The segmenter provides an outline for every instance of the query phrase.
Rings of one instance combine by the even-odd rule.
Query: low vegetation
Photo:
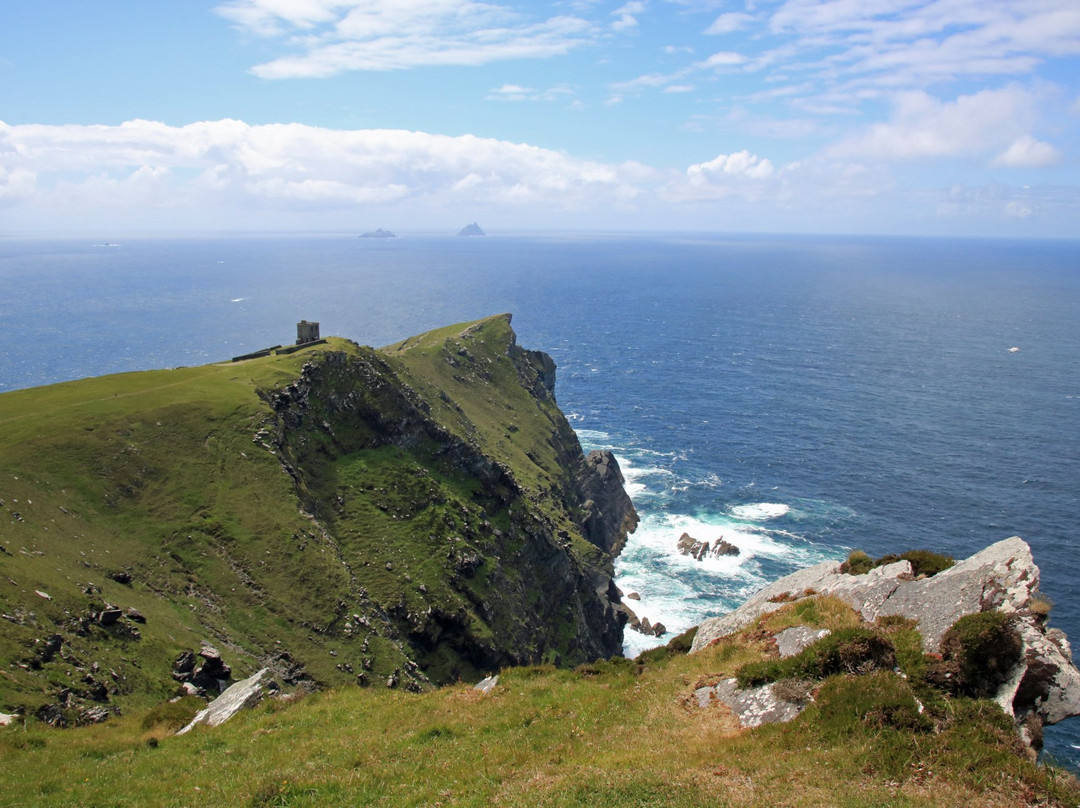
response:
[[[809,806],[1071,806],[1080,799],[1076,781],[1052,765],[1037,767],[1021,753],[1012,723],[993,702],[943,696],[940,708],[928,708],[918,685],[889,670],[826,673],[812,685],[813,702],[793,723],[740,731],[723,707],[700,708],[690,696],[696,687],[730,675],[769,656],[771,633],[793,620],[832,630],[858,647],[871,637],[889,639],[901,664],[913,630],[896,619],[854,630],[859,618],[826,597],[792,605],[694,655],[685,654],[686,639],[643,660],[609,660],[568,670],[542,665],[502,670],[499,685],[487,696],[461,684],[418,694],[346,687],[288,702],[270,701],[224,725],[175,737],[161,730],[183,719],[187,705],[119,718],[96,726],[60,732],[31,724],[0,730],[0,753],[4,760],[0,805],[187,806],[419,806]]]
[[[906,560],[911,564],[914,577],[929,577],[953,566],[956,562],[952,557],[927,550],[912,550],[899,554],[888,554],[877,559],[873,559],[863,551],[855,549],[841,566],[840,571],[852,575],[862,575],[878,567]]]

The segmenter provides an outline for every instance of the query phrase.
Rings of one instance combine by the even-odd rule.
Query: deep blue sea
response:
[[[298,319],[319,320],[324,332],[379,346],[434,327],[510,311],[522,346],[548,351],[559,365],[557,396],[587,448],[613,448],[622,464],[643,523],[618,562],[618,584],[642,597],[637,612],[677,632],[734,606],[751,591],[789,571],[861,548],[873,554],[928,547],[961,557],[1016,534],[1030,542],[1054,606],[1051,622],[1080,642],[1080,589],[1075,585],[1080,514],[1080,242],[768,236],[611,236],[417,237],[370,241],[344,236],[0,240],[0,392],[92,375],[211,362],[294,339]],[[674,549],[682,532],[707,541],[722,537],[741,548],[740,557],[697,562]],[[1080,768],[1080,718],[1048,730],[1048,748],[1060,763]],[[650,640],[628,631],[627,654],[649,647]]]

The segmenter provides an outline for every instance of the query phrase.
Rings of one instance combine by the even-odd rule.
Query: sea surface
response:
[[[439,326],[509,311],[522,346],[548,351],[558,363],[557,397],[586,447],[614,450],[643,521],[616,565],[620,588],[640,595],[637,612],[675,633],[730,609],[756,589],[790,571],[861,548],[874,555],[925,547],[962,557],[1014,534],[1027,539],[1042,570],[1042,589],[1055,603],[1050,622],[1080,642],[1080,291],[1080,242],[716,235],[526,235],[462,238],[430,235],[368,241],[349,235],[121,239],[105,233],[100,239],[0,240],[0,391],[110,373],[207,363],[293,340],[298,319],[319,320],[323,332],[378,346]],[[1049,729],[1047,747],[1058,763],[1080,769],[1080,718]],[[740,548],[740,556],[696,561],[675,549],[682,532],[703,540],[724,539]],[[625,652],[633,655],[659,641],[628,631]]]

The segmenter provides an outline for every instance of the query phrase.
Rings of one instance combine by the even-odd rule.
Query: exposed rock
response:
[[[365,232],[358,237],[362,238],[396,238],[396,234],[388,230],[386,230],[380,227],[375,231]]]
[[[116,582],[126,585],[130,585],[133,576],[127,571],[122,571],[113,572],[109,574],[109,577]]]
[[[709,550],[709,542],[703,542],[692,537],[687,533],[684,532],[678,540],[677,547],[682,555],[689,555],[700,561],[706,556]]]
[[[740,549],[736,546],[728,542],[721,537],[714,544],[711,553],[714,557],[727,556],[740,556]]]
[[[851,606],[868,622],[882,616],[898,615],[917,622],[925,652],[938,652],[944,632],[962,616],[992,609],[1016,616],[1016,626],[1023,640],[1023,660],[994,698],[1021,723],[1033,715],[1046,725],[1080,714],[1080,673],[1071,661],[1071,649],[1062,631],[1044,629],[1042,621],[1027,608],[1033,593],[1038,591],[1039,573],[1028,545],[1018,536],[997,543],[931,577],[914,580],[909,562],[901,561],[874,569],[862,576],[839,573],[839,565],[830,561],[789,575],[764,588],[733,612],[701,623],[691,653],[752,623],[760,616],[796,600],[815,595],[834,595]]]
[[[79,712],[78,723],[81,725],[87,725],[101,723],[108,719],[112,713],[107,707],[99,706],[95,706]]]
[[[777,633],[775,637],[780,657],[785,658],[795,655],[832,632],[828,629],[816,630],[805,626],[795,626]]]
[[[702,687],[693,692],[699,706],[706,707],[715,701],[725,704],[738,719],[742,727],[751,728],[766,724],[787,722],[798,716],[805,707],[804,703],[786,700],[777,692],[779,683],[772,683],[757,687],[742,690],[738,688],[736,679],[732,678],[724,680],[712,687]]]
[[[11,714],[0,713],[0,726],[6,726],[12,723],[17,717],[17,715]]]
[[[198,712],[189,724],[177,732],[177,735],[185,734],[198,724],[204,724],[211,727],[220,725],[242,710],[256,706],[266,693],[280,689],[272,678],[269,668],[264,668],[251,677],[234,683],[204,709]]]
[[[499,679],[499,675],[493,675],[485,678],[475,685],[473,689],[486,694],[490,693],[498,683]]]
[[[636,592],[633,592],[625,596],[628,599],[639,601],[641,600],[640,594]]]
[[[117,623],[124,613],[119,608],[112,606],[107,606],[98,614],[97,621],[103,626],[108,626]]]
[[[174,661],[171,675],[176,680],[180,682],[189,682],[196,666],[196,657],[193,651],[187,650],[180,653]]]
[[[678,540],[677,547],[683,555],[689,555],[700,561],[707,557],[738,556],[740,552],[739,548],[720,537],[711,546],[709,542],[696,539],[684,532]]]
[[[474,222],[464,227],[458,232],[458,236],[485,236],[486,234],[479,226],[476,222]]]
[[[124,616],[131,621],[142,624],[146,624],[146,617],[141,612],[130,606],[124,613]]]

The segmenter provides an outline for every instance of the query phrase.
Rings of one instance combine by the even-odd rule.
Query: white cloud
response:
[[[317,209],[346,211],[352,217],[354,206],[396,201],[459,208],[462,203],[537,206],[547,210],[570,210],[589,205],[619,205],[637,196],[641,168],[576,159],[558,151],[470,135],[453,137],[398,130],[333,130],[296,124],[252,126],[239,121],[224,120],[171,127],[158,122],[133,121],[117,126],[0,125],[0,200],[16,199],[30,207],[54,211],[101,206],[139,210],[157,204],[194,211],[217,211],[223,227],[236,210],[272,209],[285,212]]]
[[[750,23],[754,21],[754,16],[740,12],[729,12],[720,15],[704,32],[707,35],[721,35],[731,33],[746,27]]]
[[[767,159],[759,157],[745,150],[729,154],[721,154],[710,161],[689,166],[686,173],[692,182],[699,183],[709,182],[723,176],[740,176],[755,179],[762,179],[770,177],[775,172],[772,163]]]
[[[1035,98],[1023,88],[1012,86],[997,90],[985,90],[969,95],[959,96],[955,101],[943,102],[922,91],[899,92],[894,99],[894,113],[889,121],[872,125],[861,134],[847,139],[829,150],[831,155],[847,157],[854,156],[892,160],[956,157],[976,157],[999,149],[1023,136],[1024,130],[1032,125],[1036,112]]]
[[[289,48],[300,52],[254,66],[251,72],[266,79],[327,77],[354,70],[380,71],[427,66],[465,65],[474,66],[508,59],[543,58],[564,54],[591,41],[592,25],[578,16],[566,15],[539,20],[531,19],[495,3],[467,0],[228,0],[215,10],[246,32],[270,38],[283,38]]]
[[[715,53],[703,61],[696,63],[695,67],[699,69],[707,69],[719,67],[733,66],[742,64],[746,61],[745,57],[738,53],[727,51]]]
[[[1016,139],[1007,149],[996,156],[990,163],[992,167],[1026,168],[1041,168],[1055,165],[1061,161],[1062,154],[1049,143],[1039,141],[1029,135],[1024,135]]]
[[[638,21],[635,16],[643,13],[646,9],[646,3],[639,0],[633,0],[624,5],[620,8],[612,12],[612,16],[617,16],[618,18],[612,25],[613,29],[620,31],[627,30],[638,26]]]
[[[664,88],[663,92],[670,94],[686,93],[694,91],[695,89],[694,85],[684,84],[673,84]]]
[[[486,100],[505,101],[549,101],[564,100],[573,95],[573,89],[566,85],[558,85],[542,90],[510,84],[505,84],[500,87],[490,90]]]

